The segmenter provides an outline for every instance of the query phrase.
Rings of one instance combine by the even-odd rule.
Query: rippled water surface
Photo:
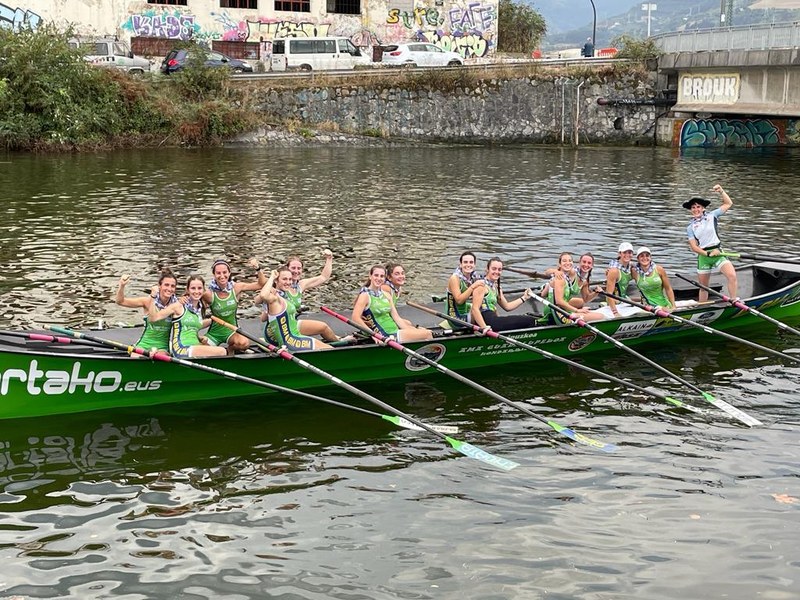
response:
[[[642,347],[647,356],[764,422],[764,427],[746,428],[713,409],[702,415],[687,413],[555,365],[473,372],[468,376],[578,431],[621,447],[612,455],[569,444],[542,423],[444,377],[363,387],[383,400],[430,422],[459,425],[461,438],[522,465],[508,474],[456,454],[436,438],[390,428],[380,420],[321,405],[273,396],[247,401],[225,401],[0,422],[0,597],[38,598],[523,599],[795,599],[800,589],[799,367],[711,337],[675,346]],[[409,273],[410,298],[424,300],[439,290],[464,248],[538,270],[554,264],[560,250],[591,251],[605,264],[621,240],[648,245],[667,268],[688,268],[694,263],[685,243],[683,200],[722,182],[736,203],[724,222],[723,238],[732,248],[763,253],[796,252],[799,155],[796,151],[678,154],[666,149],[448,148],[359,149],[353,148],[173,150],[53,157],[0,155],[0,177],[6,209],[0,214],[2,329],[21,329],[53,322],[79,326],[137,322],[138,314],[111,304],[119,275],[132,273],[134,291],[149,289],[161,267],[208,273],[214,257],[228,256],[246,278],[245,260],[254,255],[269,265],[299,252],[312,273],[321,268],[321,250],[329,246],[335,254],[335,278],[308,299],[344,307],[371,263],[400,259]],[[688,399],[678,386],[632,358],[609,356],[591,364]],[[746,336],[774,348],[800,353],[800,341],[765,327]],[[332,399],[350,401],[344,390],[323,390]],[[506,286],[528,283],[508,272]]]

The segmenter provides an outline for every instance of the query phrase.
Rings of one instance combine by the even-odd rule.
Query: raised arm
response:
[[[328,249],[323,250],[323,255],[325,262],[323,269],[319,276],[301,279],[299,283],[299,287],[303,291],[316,287],[328,281],[332,274],[333,253]]]
[[[133,308],[139,308],[148,309],[151,303],[151,296],[146,297],[126,298],[124,292],[125,287],[130,281],[130,275],[124,274],[120,278],[115,297],[116,304],[124,307]],[[158,293],[158,289],[156,285],[153,293]]]
[[[234,290],[237,295],[242,291],[257,291],[262,289],[267,282],[267,278],[262,269],[258,260],[252,257],[248,262],[248,266],[254,269],[257,275],[257,281],[251,282],[236,282],[234,285]]]
[[[724,190],[720,184],[713,185],[712,191],[719,194],[722,200],[722,204],[719,209],[723,213],[727,212],[733,205],[733,203],[728,193]]]

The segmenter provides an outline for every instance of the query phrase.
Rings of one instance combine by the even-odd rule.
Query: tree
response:
[[[529,5],[511,0],[499,0],[498,39],[498,51],[522,53],[528,54],[537,48],[546,31],[546,23],[541,14]]]

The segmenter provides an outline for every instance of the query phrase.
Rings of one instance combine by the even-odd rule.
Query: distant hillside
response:
[[[544,16],[548,26],[548,34],[543,44],[543,49],[580,46],[592,34],[592,8],[590,0],[527,0],[532,6]],[[720,20],[720,0],[653,0],[657,8],[650,15],[650,35],[675,31],[718,27]],[[633,3],[629,0],[593,0],[597,10],[597,21],[596,38],[598,47],[609,46],[612,39],[623,34],[644,38],[647,33],[646,11],[642,10],[643,1]],[[763,23],[800,21],[800,10],[774,9],[751,10],[745,7],[754,4],[756,0],[748,1],[736,0],[735,10],[730,20],[734,26]]]

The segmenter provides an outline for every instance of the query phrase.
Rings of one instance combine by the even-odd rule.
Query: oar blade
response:
[[[703,396],[706,401],[743,423],[751,427],[764,425],[762,422],[724,401],[716,398],[707,393],[703,392]]]
[[[546,421],[557,432],[575,441],[592,447],[601,451],[610,453],[618,450],[618,446],[612,444],[599,441],[577,432],[554,421]]]
[[[446,437],[448,443],[456,450],[469,457],[483,462],[499,468],[506,471],[510,471],[519,466],[519,463],[500,457],[491,454],[469,443],[460,441],[450,437]]]
[[[388,421],[399,427],[416,431],[425,431],[425,429],[413,423],[402,417],[391,415],[380,415],[383,419]],[[430,424],[429,427],[434,430],[447,435],[459,433],[459,428],[455,426],[439,425]]]

